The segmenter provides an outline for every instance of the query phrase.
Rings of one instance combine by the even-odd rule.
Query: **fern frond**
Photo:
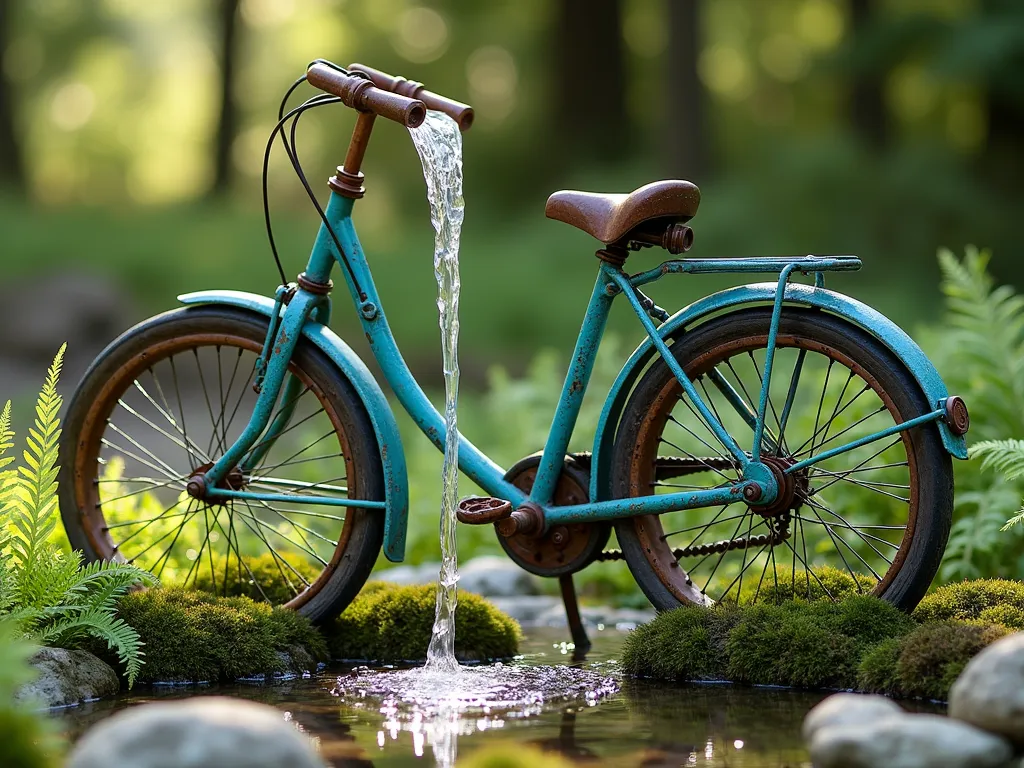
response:
[[[957,364],[945,373],[956,388],[985,401],[985,408],[979,413],[978,426],[992,435],[1024,433],[1024,298],[1008,286],[996,287],[986,268],[991,254],[972,247],[967,249],[963,260],[959,260],[948,250],[939,251],[939,259],[943,277],[942,287],[947,299],[949,329],[944,334],[944,344],[950,348],[950,356]]]
[[[39,633],[38,638],[41,643],[70,645],[76,640],[82,637],[94,637],[105,641],[108,647],[116,652],[120,660],[125,666],[129,687],[133,685],[144,662],[143,644],[138,633],[122,619],[113,616],[104,610],[97,609],[58,620]]]
[[[11,519],[17,534],[11,542],[16,562],[30,579],[42,557],[50,556],[52,548],[47,545],[47,539],[55,528],[57,504],[56,489],[58,441],[61,433],[58,415],[62,400],[56,390],[66,345],[62,345],[49,368],[45,382],[37,400],[35,421],[26,440],[28,448],[23,454],[25,465],[19,467],[15,486],[8,500]]]
[[[971,457],[980,457],[982,461],[982,469],[999,472],[1007,480],[1011,481],[1024,476],[1024,440],[1013,439],[984,441],[977,443],[971,447],[970,452]]]
[[[15,458],[3,455],[14,445],[14,433],[11,429],[11,401],[7,400],[0,414],[0,469],[9,465]]]
[[[1005,524],[1000,529],[1000,531],[1007,531],[1015,526],[1024,522],[1024,506],[1014,516],[1007,520]]]

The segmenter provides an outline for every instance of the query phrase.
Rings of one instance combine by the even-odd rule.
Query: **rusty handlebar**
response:
[[[474,109],[470,106],[426,90],[422,83],[391,75],[359,63],[352,63],[348,69],[363,73],[368,76],[374,85],[383,90],[421,101],[429,109],[442,112],[452,118],[459,126],[460,130],[464,132],[470,128],[474,119]]]
[[[418,127],[424,121],[426,114],[426,106],[424,101],[406,96],[378,86],[372,81],[359,76],[348,75],[325,64],[316,62],[307,69],[307,81],[312,85],[339,98],[345,105],[362,112],[370,112],[395,121],[412,128]]]

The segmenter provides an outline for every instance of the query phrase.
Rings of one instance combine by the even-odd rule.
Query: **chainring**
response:
[[[540,576],[555,577],[577,572],[595,560],[607,543],[611,530],[611,523],[603,522],[581,523],[551,527],[542,537],[532,537],[519,534],[507,538],[499,535],[498,539],[509,558],[527,571]],[[585,462],[568,455],[555,489],[552,506],[564,506],[586,503],[589,497],[589,468]],[[542,455],[537,453],[520,460],[507,471],[504,479],[527,493],[532,487]]]

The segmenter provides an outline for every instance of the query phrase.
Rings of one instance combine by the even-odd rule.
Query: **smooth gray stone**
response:
[[[1024,748],[1024,633],[1017,633],[1001,639],[981,651],[967,666],[951,688],[949,696],[949,715],[953,717],[1009,739],[1019,748]]]
[[[890,699],[883,696],[848,693],[838,693],[825,699],[808,712],[803,721],[802,734],[805,743],[810,741],[818,730],[825,727],[853,725],[869,725],[881,722],[903,714],[902,708]]]
[[[1008,741],[951,718],[928,714],[902,714],[877,723],[825,726],[816,731],[808,746],[814,768],[934,768],[1005,768],[1013,756],[1013,749]]]
[[[42,647],[30,658],[30,663],[37,671],[38,675],[34,680],[21,687],[14,697],[15,701],[42,707],[61,707],[73,705],[118,693],[120,686],[118,675],[110,666],[87,651]]]
[[[540,594],[540,578],[522,569],[508,558],[491,555],[472,558],[459,566],[459,589],[478,594],[485,597],[507,597]]]
[[[266,705],[223,697],[198,697],[182,701],[146,704],[123,711],[93,727],[77,744],[65,768],[213,768],[324,768],[325,764],[316,752],[309,738],[285,720],[282,712]]]

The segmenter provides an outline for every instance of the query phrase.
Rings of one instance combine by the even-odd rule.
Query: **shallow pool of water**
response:
[[[703,766],[761,768],[809,766],[799,733],[804,714],[828,694],[724,685],[670,685],[622,679],[615,670],[624,633],[610,630],[593,633],[594,649],[582,667],[593,675],[616,679],[620,690],[598,702],[583,698],[547,703],[536,713],[479,712],[453,713],[444,739],[422,718],[406,717],[394,707],[337,695],[338,677],[353,675],[352,669],[338,668],[316,677],[275,684],[156,689],[150,688],[54,714],[72,742],[90,725],[120,709],[153,700],[215,694],[236,696],[272,704],[308,735],[328,763],[335,766],[432,766],[500,742],[526,743],[557,752],[579,764],[621,766]],[[561,642],[564,633],[533,631],[524,643],[520,665],[571,665],[571,650]]]

